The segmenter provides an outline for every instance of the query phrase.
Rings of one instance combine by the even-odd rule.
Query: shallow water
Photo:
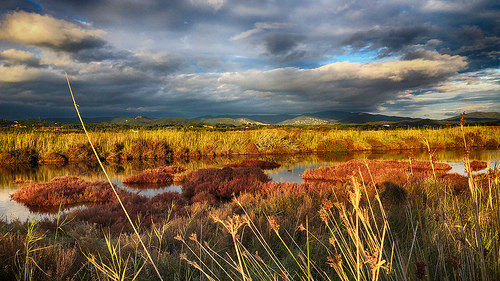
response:
[[[45,182],[55,177],[70,175],[77,176],[89,181],[105,180],[104,176],[98,167],[91,167],[81,164],[58,167],[54,166],[41,166],[34,168],[17,167],[13,169],[0,168],[0,214],[6,221],[18,220],[23,221],[35,218],[53,217],[56,215],[34,211],[10,199],[10,195],[27,182]],[[310,169],[342,163],[352,159],[363,159],[406,160],[411,156],[418,160],[429,160],[429,153],[424,151],[415,152],[403,151],[371,153],[359,153],[347,154],[343,153],[296,155],[259,156],[260,160],[274,161],[281,164],[281,168],[265,171],[274,181],[302,183],[302,175],[306,169]],[[178,185],[165,186],[158,188],[135,188],[123,186],[122,182],[124,178],[148,168],[152,168],[167,165],[173,165],[185,167],[189,171],[203,168],[216,167],[220,168],[229,163],[238,162],[256,157],[241,156],[235,157],[208,159],[194,161],[169,163],[163,162],[142,162],[128,163],[121,165],[106,165],[106,169],[113,183],[128,191],[150,197],[168,191],[182,192],[182,187]],[[436,161],[448,163],[453,167],[450,173],[456,173],[465,174],[463,163],[464,151],[436,151],[434,154]],[[500,150],[478,150],[470,152],[470,160],[490,161],[493,165],[500,164]],[[26,182],[18,184],[14,183],[15,180]]]

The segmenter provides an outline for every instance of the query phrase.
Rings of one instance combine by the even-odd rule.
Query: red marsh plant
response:
[[[250,160],[245,160],[241,162],[235,163],[231,163],[225,166],[234,167],[232,168],[245,167],[256,167],[262,169],[272,169],[280,167],[281,165],[275,162],[270,161],[266,161],[254,159],[248,159]]]
[[[114,195],[110,189],[108,184],[103,182],[89,182],[76,177],[63,176],[65,177],[57,177],[48,182],[32,184],[22,187],[11,195],[12,199],[25,205],[31,207],[43,207],[82,203],[88,203],[93,202],[98,203],[114,201]]]
[[[339,165],[319,168],[305,171],[302,177],[305,180],[323,180],[339,182],[341,183],[350,181],[353,175],[357,176],[361,175],[365,181],[370,181],[373,179],[374,183],[379,184],[387,181],[391,181],[398,184],[405,183],[409,177],[414,179],[425,178],[431,176],[433,167],[437,174],[442,175],[452,168],[450,165],[443,163],[433,163],[432,166],[429,162],[421,161],[403,161],[371,160],[352,160]]]
[[[186,199],[180,194],[176,192],[165,192],[150,198],[145,196],[128,193],[125,195],[121,194],[121,199],[131,218],[135,218],[138,225],[149,227],[154,223],[158,223],[167,219],[167,214],[170,218],[174,217],[185,216],[186,212],[184,207],[187,203]],[[66,216],[73,218],[77,221],[84,221],[92,224],[96,224],[102,227],[109,227],[111,231],[118,233],[122,231],[132,231],[130,224],[124,216],[122,208],[119,203],[114,201],[103,205],[90,206],[84,209],[73,211]]]
[[[123,181],[124,184],[133,184],[150,183],[169,184],[173,183],[173,174],[178,173],[184,171],[184,169],[180,167],[168,166],[164,166],[166,167],[161,167],[153,169],[147,169],[136,175],[133,175],[126,178]]]
[[[483,161],[475,160],[474,160],[470,162],[470,167],[472,171],[479,171],[487,168],[487,163]]]
[[[259,188],[261,183],[269,182],[272,179],[264,173],[261,169],[255,168],[237,168],[225,167],[221,169],[214,168],[202,169],[188,173],[183,184],[183,193],[186,197],[190,198],[196,195],[196,194],[204,192],[212,195],[217,199],[223,201],[230,200],[233,196],[246,191],[251,191]]]

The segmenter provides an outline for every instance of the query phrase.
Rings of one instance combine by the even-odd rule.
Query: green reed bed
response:
[[[341,130],[335,129],[328,131],[282,128],[268,128],[245,131],[205,131],[170,129],[146,130],[145,129],[110,132],[95,131],[91,133],[100,156],[111,161],[157,157],[158,158],[168,158],[175,157],[188,158],[204,156],[246,154],[288,154],[333,151],[346,151],[427,149],[423,139],[428,139],[431,149],[463,147],[462,131],[458,128],[364,131],[352,129]],[[44,132],[20,132],[12,131],[0,133],[0,152],[3,156],[1,162],[12,162],[21,157],[33,156],[35,160],[42,162],[43,156],[56,153],[72,161],[86,161],[80,156],[85,154],[81,150],[88,146],[87,155],[92,158],[84,133]],[[465,137],[470,147],[486,147],[496,149],[500,142],[500,127],[465,127]],[[158,151],[153,149],[160,146],[165,148]]]

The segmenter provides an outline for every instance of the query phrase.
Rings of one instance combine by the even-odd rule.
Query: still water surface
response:
[[[98,167],[91,167],[81,164],[58,167],[45,165],[33,168],[24,168],[20,167],[9,169],[0,167],[0,215],[4,220],[11,221],[17,219],[21,221],[30,220],[34,218],[41,219],[45,217],[52,217],[55,215],[33,211],[10,199],[10,194],[29,182],[45,182],[50,180],[54,177],[65,176],[77,176],[89,181],[105,180],[104,176]],[[308,169],[342,163],[352,159],[362,159],[407,160],[410,155],[409,151],[397,151],[395,152],[338,154],[304,155],[290,155],[260,156],[260,160],[274,161],[282,164],[280,168],[266,171],[273,181],[294,182],[301,183],[303,172]],[[153,189],[149,188],[141,189],[123,186],[122,179],[145,169],[157,167],[164,165],[175,165],[184,167],[190,171],[202,168],[216,167],[220,168],[229,163],[238,162],[253,157],[238,157],[207,159],[185,162],[164,163],[160,162],[150,163],[127,163],[120,165],[107,165],[106,169],[113,183],[126,190],[147,196],[153,196],[159,193],[170,191],[181,192],[182,186],[172,185]],[[435,161],[449,163],[452,167],[451,173],[459,173],[464,174],[463,157],[463,151],[435,151]],[[492,165],[500,165],[500,150],[477,150],[470,153],[470,160],[490,161]],[[429,160],[429,153],[422,151],[411,153],[418,160]]]

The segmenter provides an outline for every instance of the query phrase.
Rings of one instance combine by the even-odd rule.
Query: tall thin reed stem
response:
[[[129,222],[141,244],[143,248],[154,268],[160,280],[163,281],[163,279],[160,274],[157,267],[143,241],[138,231],[130,217],[120,197],[110,179],[102,163],[96,150],[86,129],[80,113],[78,107],[80,106],[76,102],[73,94],[68,76],[66,72],[65,73],[69,89],[74,105],[76,111],[80,121],[83,129],[90,145],[105,176],[120,205],[124,212]]]

